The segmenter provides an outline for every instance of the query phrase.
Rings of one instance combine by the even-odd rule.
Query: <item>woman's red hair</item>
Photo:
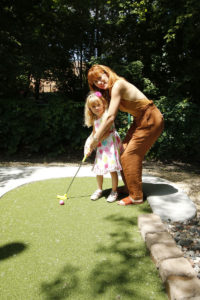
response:
[[[96,81],[104,72],[108,77],[108,89],[111,89],[116,80],[120,79],[122,77],[120,77],[112,70],[108,67],[103,65],[95,64],[89,69],[88,74],[88,82],[90,90],[95,91],[99,89],[95,86],[94,81]]]

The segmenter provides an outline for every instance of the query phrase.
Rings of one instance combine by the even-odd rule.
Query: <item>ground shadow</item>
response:
[[[142,183],[142,187],[144,195],[144,200],[146,200],[148,196],[162,196],[174,194],[178,192],[178,189],[168,183],[162,183],[158,182],[154,183],[144,182]],[[108,197],[111,191],[111,188],[108,188],[103,191],[102,197]],[[120,200],[128,196],[128,193],[125,193],[119,192],[118,200]]]
[[[111,188],[108,188],[104,190],[103,191],[102,197],[103,197],[107,198],[110,194],[112,190]],[[128,193],[122,193],[121,190],[121,188],[119,192],[118,190],[118,200],[124,199],[123,198],[128,196]],[[120,188],[124,187],[125,189],[125,186],[120,186]]]
[[[8,259],[9,257],[14,256],[20,253],[26,249],[28,247],[25,244],[17,242],[13,243],[10,243],[0,247],[0,260]]]
[[[4,167],[0,168],[0,187],[4,187],[9,180],[16,180],[24,178],[27,178],[31,176],[31,175],[35,170],[35,168],[33,167],[18,167],[14,168],[8,167]]]
[[[86,284],[88,287],[88,299],[138,299],[149,300],[149,294],[147,297],[141,296],[140,291],[137,291],[134,286],[141,281],[145,282],[145,274],[141,271],[140,266],[145,263],[144,258],[148,251],[148,249],[141,251],[140,246],[134,245],[132,234],[125,229],[130,226],[132,227],[137,225],[137,217],[124,217],[113,215],[104,218],[105,224],[114,223],[115,227],[114,231],[109,234],[111,242],[109,246],[105,246],[104,243],[97,245],[96,252],[102,254],[102,253],[109,257],[114,255],[115,257],[100,262],[93,266],[89,275],[85,280]],[[81,295],[81,289],[79,273],[80,269],[68,263],[57,275],[51,282],[41,284],[41,291],[43,295],[43,299],[48,300],[77,299],[78,295]],[[107,298],[107,293],[114,290],[115,298]],[[134,278],[131,278],[130,273],[131,268],[135,268]]]
[[[95,200],[91,200],[93,201],[97,201],[100,200],[105,197],[106,199],[110,194],[112,189],[110,188],[106,188],[108,189],[104,189],[102,195],[99,199]],[[79,195],[74,196],[70,196],[70,194],[66,196],[69,198],[87,198],[91,196],[91,194]],[[118,200],[120,200],[126,196],[128,196],[128,194],[125,194],[119,193]]]
[[[105,254],[105,256],[111,258],[96,264],[91,273],[89,279],[92,289],[93,299],[100,297],[104,298],[109,290],[114,290],[116,295],[116,299],[138,299],[149,300],[149,294],[145,297],[143,293],[141,296],[141,291],[135,287],[141,285],[146,281],[145,277],[148,272],[147,268],[143,266],[146,264],[146,257],[148,254],[148,250],[140,248],[142,244],[134,243],[132,234],[128,230],[132,227],[137,225],[137,217],[128,218],[114,215],[111,215],[105,218],[105,222],[115,223],[115,231],[110,233],[110,245],[106,246],[103,244],[98,245],[96,252]],[[134,270],[134,277],[130,275],[130,270]],[[161,287],[160,291],[164,292],[164,287]],[[141,269],[142,264],[143,268]]]
[[[70,264],[67,264],[60,272],[56,277],[55,279],[48,283],[42,283],[41,287],[41,291],[45,298],[42,299],[51,300],[57,300],[68,299],[66,298],[72,299],[71,297],[74,291],[78,292],[79,284],[79,278],[77,274],[79,270],[78,268]]]
[[[91,194],[81,195],[71,196],[69,195],[71,194],[67,195],[67,199],[76,199],[83,198],[87,198],[91,196]]]
[[[166,183],[149,183],[143,182],[143,191],[146,196],[146,197],[151,196],[163,196],[177,193],[178,191],[178,189],[177,189],[171,185]]]

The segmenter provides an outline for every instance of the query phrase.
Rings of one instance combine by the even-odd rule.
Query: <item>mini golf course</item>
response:
[[[25,185],[9,192],[0,199],[0,209],[1,213],[0,220],[1,235],[0,244],[0,300],[10,300],[59,300],[63,299],[78,300],[120,299],[149,300],[162,300],[167,298],[163,285],[138,230],[137,223],[138,215],[151,212],[148,202],[138,206],[121,207],[115,203],[107,203],[105,196],[96,201],[90,201],[90,196],[96,187],[96,179],[84,177],[75,179],[64,205],[59,205],[59,200],[55,198],[57,194],[64,194],[72,178],[44,180]],[[104,179],[104,188],[108,196],[111,183],[110,179]]]

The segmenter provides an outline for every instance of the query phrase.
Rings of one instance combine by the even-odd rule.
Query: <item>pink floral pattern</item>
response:
[[[122,168],[120,162],[120,154],[123,150],[123,148],[119,135],[116,130],[114,124],[110,130],[110,135],[104,140],[100,143],[99,143],[97,148],[96,151],[96,155],[93,170],[96,175],[103,175],[107,173],[114,172],[122,170]],[[103,117],[99,118],[101,119],[95,120],[94,124],[96,131],[100,125],[102,121]]]

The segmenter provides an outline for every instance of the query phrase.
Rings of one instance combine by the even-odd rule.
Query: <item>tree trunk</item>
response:
[[[38,100],[39,99],[40,89],[40,79],[39,78],[35,80],[35,99]]]

